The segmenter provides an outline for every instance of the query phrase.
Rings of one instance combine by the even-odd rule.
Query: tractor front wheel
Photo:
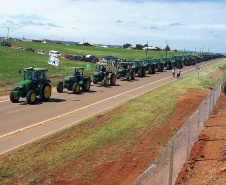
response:
[[[10,93],[10,101],[13,103],[15,103],[19,101],[19,97],[14,97],[13,95],[13,91],[16,89],[13,89]]]
[[[50,98],[51,94],[51,87],[49,83],[45,83],[42,89],[42,95],[41,99],[45,101],[46,101]]]
[[[84,92],[88,92],[90,89],[90,85],[91,83],[89,79],[85,79],[83,83],[83,85],[82,89]]]
[[[131,79],[134,80],[135,80],[135,78],[136,74],[134,70],[133,70],[131,75]]]
[[[80,85],[78,83],[74,83],[72,89],[74,94],[79,94],[80,92]]]
[[[28,91],[26,98],[27,104],[34,104],[36,100],[36,91],[35,90],[32,90]]]
[[[104,87],[107,87],[109,83],[109,80],[106,76],[104,79]]]
[[[63,91],[63,82],[58,82],[57,85],[57,91],[58,93],[62,93]]]

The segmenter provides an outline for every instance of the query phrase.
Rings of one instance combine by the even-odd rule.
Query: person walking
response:
[[[175,76],[175,68],[172,68],[172,72],[174,78]]]
[[[180,78],[181,70],[182,69],[178,69],[177,74],[177,78]]]

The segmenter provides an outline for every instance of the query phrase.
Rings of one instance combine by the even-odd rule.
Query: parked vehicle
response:
[[[26,49],[22,47],[17,47],[17,49],[24,50]]]
[[[48,69],[42,68],[35,68],[31,67],[29,68],[25,68],[24,71],[24,80],[16,84],[16,88],[13,89],[10,93],[10,99],[12,103],[15,103],[19,101],[20,97],[25,98],[26,96],[26,100],[28,104],[34,104],[36,100],[36,96],[40,96],[42,100],[46,101],[50,98],[51,94],[51,85],[49,84],[50,80],[47,79],[47,74],[45,73],[49,70]]]
[[[71,55],[66,55],[65,58],[71,60],[73,60],[73,57],[75,56]]]
[[[41,50],[36,53],[40,54],[47,55],[47,53],[45,51]]]
[[[58,51],[50,50],[49,53],[50,56],[57,57],[61,57],[61,53]]]
[[[90,55],[87,55],[84,59],[84,61],[94,63],[99,62],[99,59],[94,56]]]
[[[32,48],[29,48],[25,49],[25,50],[33,52],[34,52],[36,51]]]
[[[80,61],[84,61],[83,57],[79,56],[73,56],[73,59],[71,60]]]
[[[83,67],[71,67],[68,69],[73,69],[75,70],[74,74],[69,76],[65,77],[63,82],[61,81],[57,83],[57,92],[59,93],[63,92],[63,89],[66,88],[69,90],[72,90],[74,94],[76,94],[80,93],[80,87],[82,87],[82,91],[84,92],[88,92],[90,90],[91,78],[90,76],[83,75],[84,69]]]
[[[115,85],[116,83],[116,77],[115,73],[110,70],[109,69],[109,65],[107,64],[96,64],[96,72],[94,72],[93,79],[93,83],[96,84],[101,81],[105,88],[106,87],[109,85],[109,80],[111,85]]]
[[[11,47],[11,44],[7,42],[3,41],[1,44],[2,46]]]

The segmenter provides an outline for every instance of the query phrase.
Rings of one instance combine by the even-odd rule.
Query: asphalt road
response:
[[[0,100],[0,154],[7,152],[40,138],[79,122],[80,121],[117,105],[123,102],[140,95],[164,84],[177,79],[172,77],[172,70],[164,70],[164,72],[160,72],[153,75],[146,74],[148,75],[142,78],[138,77],[133,81],[127,82],[129,81],[118,79],[115,86],[104,87],[99,84],[91,86],[90,90],[91,91],[77,95],[71,93],[73,92],[65,90],[62,94],[52,90],[51,99],[47,102],[42,102],[40,97],[35,105],[30,105],[26,104],[25,98],[21,98],[18,103],[12,103],[8,100]],[[185,66],[182,70],[182,77],[185,75],[195,71],[196,67],[200,66],[204,67],[222,59],[215,59],[190,66]]]

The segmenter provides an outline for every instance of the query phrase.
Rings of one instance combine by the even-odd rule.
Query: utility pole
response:
[[[84,35],[83,37],[83,47],[84,45]]]
[[[7,38],[7,42],[8,42],[9,34],[9,29],[11,28],[7,28],[8,30]]]
[[[148,42],[147,40],[147,44],[146,53],[146,60],[147,62],[147,58],[148,46]]]
[[[210,46],[208,49],[208,54],[209,52]]]
[[[168,41],[166,39],[166,49],[165,47],[166,53],[166,58],[167,56],[167,43]]]

